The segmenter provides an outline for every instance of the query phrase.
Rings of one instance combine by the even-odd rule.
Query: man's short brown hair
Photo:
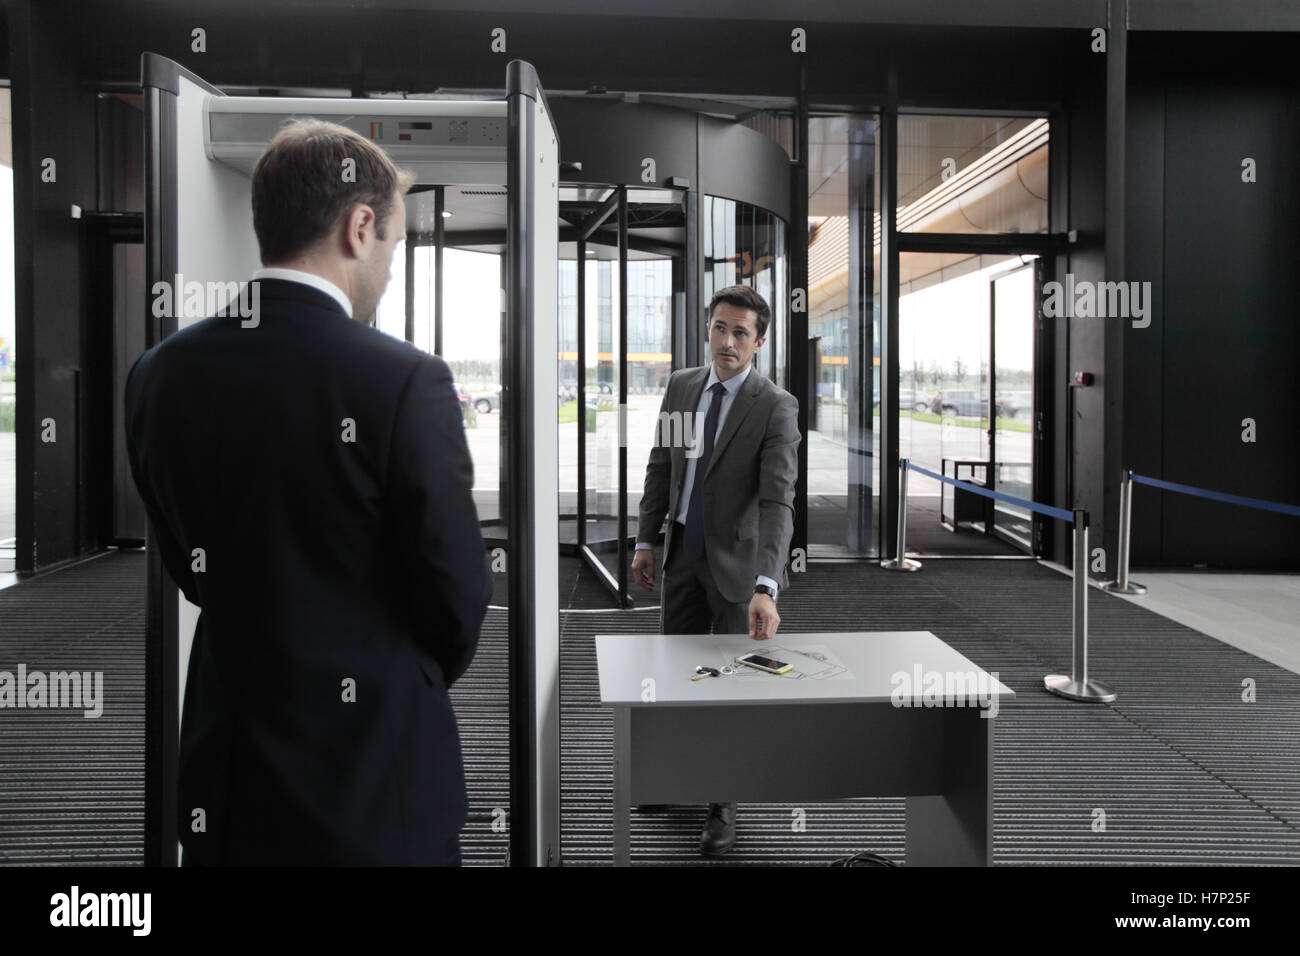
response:
[[[309,118],[290,120],[273,138],[257,162],[252,175],[252,206],[254,226],[263,263],[283,262],[296,256],[329,234],[357,202],[371,206],[377,218],[377,238],[386,239],[385,227],[392,208],[395,189],[404,195],[414,181],[414,173],[397,168],[383,150],[355,131],[339,125]]]
[[[725,302],[737,308],[753,310],[756,314],[756,339],[765,336],[771,317],[771,311],[765,299],[751,287],[743,285],[733,285],[717,291],[710,300],[707,311],[708,319],[712,319],[716,307],[720,302]]]

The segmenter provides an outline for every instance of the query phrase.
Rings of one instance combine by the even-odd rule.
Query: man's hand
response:
[[[780,623],[780,616],[776,609],[776,604],[770,596],[762,593],[755,593],[750,603],[749,610],[749,637],[758,640],[769,639],[775,635]]]
[[[635,580],[645,591],[653,591],[655,573],[654,568],[654,550],[645,548],[636,550],[632,564],[633,575]]]

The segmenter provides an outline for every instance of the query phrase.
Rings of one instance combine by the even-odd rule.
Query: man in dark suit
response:
[[[302,119],[278,132],[255,167],[252,188],[254,222],[263,264],[244,293],[254,316],[217,315],[181,329],[138,358],[125,386],[129,460],[170,576],[201,612],[188,665],[180,748],[180,821],[185,865],[456,865],[467,804],[457,723],[446,690],[471,664],[492,586],[471,489],[474,473],[447,364],[368,325],[385,287],[395,242],[405,234],[404,194],[412,181],[379,148],[352,130]]]
[[[646,591],[654,588],[654,541],[666,515],[671,517],[664,546],[661,634],[747,634],[756,640],[774,637],[780,622],[775,603],[779,589],[788,585],[788,556],[793,527],[793,509],[799,439],[797,399],[753,370],[752,359],[764,342],[771,312],[762,296],[747,286],[732,286],[715,293],[708,307],[711,366],[678,370],[670,376],[661,407],[657,439],[650,455],[641,503],[633,575]],[[735,842],[735,803],[711,804],[701,840],[701,851],[710,856],[727,852]]]

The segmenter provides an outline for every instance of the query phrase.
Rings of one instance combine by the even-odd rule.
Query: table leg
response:
[[[630,866],[630,707],[614,707],[614,760],[613,815],[614,866]]]
[[[906,863],[910,866],[990,866],[992,861],[994,719],[982,719],[979,708],[953,708],[944,709],[944,745],[941,758],[944,762],[945,793],[940,796],[909,796],[906,801]]]

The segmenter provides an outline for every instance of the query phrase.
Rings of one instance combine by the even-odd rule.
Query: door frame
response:
[[[1036,288],[1040,290],[1053,274],[1052,262],[1069,247],[1069,236],[1063,233],[1001,234],[896,233],[894,256],[909,252],[975,255],[1034,255]],[[1042,311],[1042,295],[1035,295],[1034,398],[1035,405],[1032,450],[1034,465],[1032,483],[1034,501],[1051,502],[1054,469],[1048,431],[1053,409],[1051,371],[1055,366],[1055,324],[1045,321]],[[898,286],[895,281],[892,285],[882,283],[886,309],[892,321],[892,332],[885,340],[889,355],[882,355],[882,366],[889,362],[894,370],[892,386],[888,378],[882,384],[882,426],[887,413],[897,418],[897,391],[898,347],[897,330]],[[883,486],[881,530],[897,531],[898,488],[897,484],[898,446],[896,440],[888,451],[883,450],[885,471],[891,470],[896,480]],[[1033,523],[1033,557],[1044,557],[1050,544],[1050,531],[1035,511]],[[896,547],[892,541],[881,540],[881,555],[892,557]],[[886,391],[890,395],[891,409],[884,408]]]
[[[989,414],[987,484],[990,490],[998,490],[998,458],[996,401],[997,387],[997,281],[1029,269],[1033,270],[1035,283],[1040,279],[1040,271],[1036,266],[1037,259],[1018,263],[988,277],[989,291],[989,355],[988,400]],[[1040,523],[1043,517],[1038,512],[1030,510],[1031,540],[1027,543],[1018,537],[998,527],[996,501],[989,508],[990,518],[986,533],[1036,557],[1035,543],[1041,540]],[[1030,466],[1031,470],[1030,487],[1032,496],[1039,487],[1036,480],[1037,466],[1041,456],[1036,442],[1037,434],[1034,427],[1038,414],[1036,403],[1031,421]],[[1035,394],[1039,373],[1037,346],[1039,309],[1035,306],[1035,319],[1032,326],[1035,341],[1031,349],[1032,374],[1030,394]],[[1041,300],[1041,285],[1034,284],[1033,299],[1036,304]]]

